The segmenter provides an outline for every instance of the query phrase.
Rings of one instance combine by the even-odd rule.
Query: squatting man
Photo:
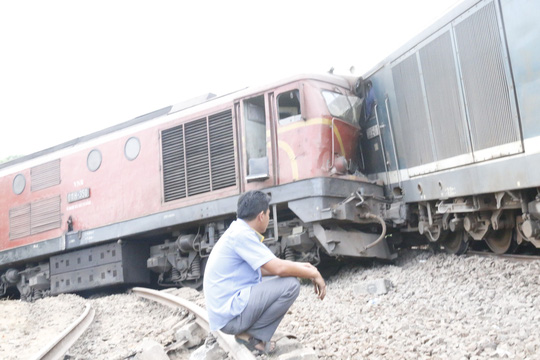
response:
[[[316,294],[321,301],[326,296],[326,284],[317,268],[309,263],[299,263],[277,258],[266,245],[262,243],[270,218],[269,196],[260,191],[250,191],[240,195],[237,206],[237,218],[220,238],[211,252],[205,269],[204,280],[204,291],[211,331],[219,330],[235,336],[236,341],[259,353],[272,353],[275,349],[275,343],[271,339],[282,319],[299,294],[300,288],[298,277],[312,280]]]

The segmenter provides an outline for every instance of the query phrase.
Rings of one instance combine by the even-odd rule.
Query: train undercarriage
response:
[[[447,252],[455,254],[462,254],[466,252],[469,245],[484,242],[493,253],[500,254],[516,251],[520,245],[530,245],[540,249],[540,197],[536,188],[522,191],[508,191],[443,200],[418,203],[415,210],[411,212],[411,218],[405,232],[417,232],[425,236],[429,242],[438,244]]]
[[[323,256],[338,257],[361,257],[391,260],[397,256],[395,249],[417,245],[418,235],[423,239],[423,244],[435,244],[448,253],[464,254],[471,244],[485,242],[492,252],[500,254],[512,251],[525,244],[540,248],[540,196],[537,189],[516,192],[511,191],[411,204],[391,201],[384,197],[380,186],[367,184],[350,192],[348,196],[315,196],[271,205],[272,218],[263,241],[278,257],[294,261],[309,262],[318,266]],[[66,292],[77,292],[122,284],[155,284],[162,287],[201,287],[206,261],[212,248],[234,218],[227,216],[190,226],[180,226],[173,230],[159,234],[153,233],[106,243],[58,254],[21,268],[11,267],[0,274],[0,296],[5,295],[10,288],[17,288],[21,299],[29,301]]]

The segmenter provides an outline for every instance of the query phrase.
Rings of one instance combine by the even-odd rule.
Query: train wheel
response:
[[[484,239],[491,251],[496,254],[503,254],[507,252],[510,248],[512,241],[512,237],[513,233],[512,229],[504,229],[502,230],[496,230],[498,231],[493,230],[487,233]]]
[[[441,244],[443,247],[445,252],[452,254],[459,255],[463,254],[467,251],[469,244],[467,240],[468,236],[467,232],[463,231],[452,232],[448,233],[444,239]]]

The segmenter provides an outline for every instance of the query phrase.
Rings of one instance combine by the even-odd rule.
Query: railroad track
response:
[[[62,359],[69,349],[79,338],[90,325],[93,321],[95,314],[94,310],[88,303],[82,315],[78,318],[35,356],[33,360],[53,360]]]
[[[174,308],[184,308],[194,316],[194,320],[196,324],[206,331],[210,333],[208,318],[205,310],[193,303],[165,292],[162,292],[150,289],[137,287],[132,289],[132,292],[136,295],[162,304]],[[216,331],[211,333],[213,334],[221,348],[226,352],[234,359],[239,360],[251,360],[256,358],[245,346],[239,344],[235,341],[234,336],[225,334],[219,331]]]
[[[187,342],[178,341],[173,351],[184,346],[188,347],[197,346],[209,333],[214,337],[222,351],[228,354],[229,358],[239,360],[253,360],[258,358],[244,346],[237,343],[232,335],[228,335],[219,331],[210,331],[206,310],[187,300],[167,292],[137,287],[130,291],[135,295],[156,302],[174,309],[181,309],[189,314],[184,317],[184,324],[191,334],[196,334],[194,345],[186,345]],[[95,310],[87,303],[84,310],[80,316],[36,355],[31,360],[61,360],[70,349],[92,323],[95,315]],[[278,351],[274,354],[267,357],[269,359],[283,359],[283,354],[288,360],[301,359],[317,359],[316,355],[312,349],[302,347],[300,343],[288,336],[279,336],[274,340],[278,340]],[[281,338],[286,340],[280,345]]]
[[[496,254],[491,252],[477,251],[473,251],[469,250],[463,255],[470,256],[475,255],[479,256],[488,257],[496,257],[510,260],[515,261],[536,261],[540,260],[540,256],[531,255],[511,254]]]

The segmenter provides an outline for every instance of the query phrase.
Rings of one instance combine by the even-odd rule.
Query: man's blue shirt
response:
[[[205,268],[204,281],[204,291],[211,330],[218,330],[222,328],[231,320],[240,314],[246,307],[249,299],[251,287],[260,283],[262,279],[260,267],[276,257],[261,241],[261,236],[244,221],[239,219],[232,223],[213,248]]]

